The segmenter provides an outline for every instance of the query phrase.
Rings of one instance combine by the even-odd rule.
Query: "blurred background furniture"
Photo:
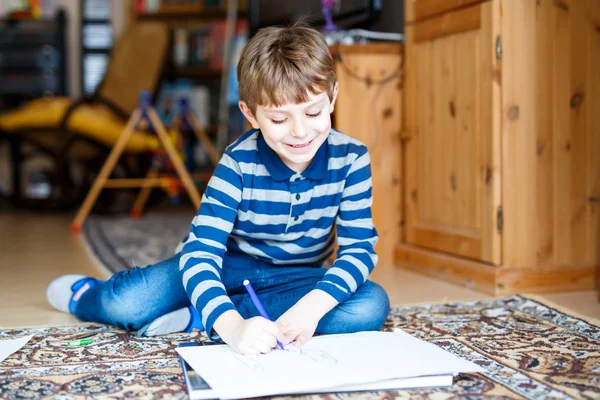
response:
[[[129,23],[134,24],[150,21],[160,21],[168,27],[172,39],[162,78],[162,84],[156,105],[158,113],[165,124],[169,125],[171,121],[179,112],[177,102],[173,97],[182,95],[188,97],[193,111],[198,117],[199,126],[206,132],[219,154],[244,131],[244,119],[237,105],[237,80],[235,68],[237,57],[246,41],[248,33],[246,0],[231,0],[215,1],[193,0],[182,2],[162,1],[155,3],[136,4]],[[195,140],[193,132],[187,132],[193,134],[187,138]]]
[[[111,51],[110,60],[104,78],[93,94],[74,101],[65,97],[51,97],[39,98],[0,116],[0,130],[11,142],[13,172],[12,177],[13,197],[15,203],[24,204],[24,198],[21,186],[22,143],[27,143],[47,153],[53,160],[53,182],[51,195],[41,202],[35,202],[35,207],[58,208],[71,206],[78,203],[87,192],[106,156],[119,137],[127,120],[136,106],[138,95],[142,90],[147,90],[154,96],[157,90],[169,43],[168,31],[164,25],[158,22],[145,22],[133,26],[124,32]],[[143,158],[135,157],[159,147],[157,136],[143,132],[134,132],[124,151],[134,156],[120,163],[120,168],[130,176],[145,172]]]
[[[67,92],[67,49],[66,32],[67,20],[66,13],[61,10],[53,17],[47,16],[36,19],[11,17],[7,16],[0,20],[0,113],[14,109],[34,99],[55,96],[65,96]],[[13,157],[12,161],[14,176],[20,176],[22,163],[20,140],[10,140]],[[20,194],[21,190],[21,179],[13,179],[12,185]],[[4,139],[12,138],[4,135],[0,132]],[[32,172],[33,180],[37,177]]]
[[[166,179],[176,179],[174,178],[162,178],[155,169],[151,167],[149,175],[143,178],[137,179],[128,178],[114,179],[109,178],[115,166],[122,154],[134,131],[143,124],[151,131],[156,133],[161,146],[166,153],[166,159],[173,167],[177,175],[192,201],[195,210],[199,208],[200,202],[200,196],[189,173],[184,166],[180,152],[176,151],[177,141],[166,130],[155,111],[150,102],[150,94],[144,90],[140,95],[138,106],[133,112],[119,136],[110,153],[99,172],[83,203],[79,209],[71,225],[71,230],[78,233],[82,225],[89,214],[101,191],[105,188],[119,188],[123,187],[147,189],[153,187],[163,187]],[[136,201],[137,209],[141,205]],[[142,197],[147,198],[147,194]]]
[[[0,20],[0,112],[19,106],[28,101],[38,97],[57,96],[65,95],[67,90],[66,77],[67,73],[66,62],[66,47],[65,28],[67,23],[66,14],[61,10],[54,18],[42,18],[35,20],[7,18]]]

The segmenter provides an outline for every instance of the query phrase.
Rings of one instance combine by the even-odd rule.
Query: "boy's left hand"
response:
[[[313,290],[303,297],[293,306],[278,318],[276,322],[285,338],[283,342],[284,345],[293,342],[298,346],[300,346],[307,342],[314,334],[320,319],[329,311],[337,305],[337,301],[330,295],[320,290]]]
[[[296,304],[281,316],[276,322],[285,339],[282,344],[286,345],[294,341],[296,345],[300,346],[307,342],[314,334],[320,318],[317,318],[309,312]]]

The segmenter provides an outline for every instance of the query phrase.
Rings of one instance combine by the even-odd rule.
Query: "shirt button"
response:
[[[294,221],[296,221],[300,218],[297,216],[296,216],[294,217]]]
[[[300,194],[297,194],[296,196],[296,200],[300,200],[300,196],[301,198]]]

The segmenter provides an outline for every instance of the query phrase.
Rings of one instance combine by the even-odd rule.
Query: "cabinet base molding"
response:
[[[501,296],[528,292],[533,293],[568,291],[590,290],[595,287],[600,266],[596,265],[563,265],[499,266],[442,253],[408,244],[401,244],[396,249],[396,266],[425,275],[434,277],[478,291],[497,296]]]

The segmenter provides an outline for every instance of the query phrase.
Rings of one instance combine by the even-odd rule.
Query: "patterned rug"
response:
[[[133,268],[135,266],[146,266],[172,256],[176,247],[189,231],[194,212],[190,209],[188,213],[144,216],[138,220],[127,217],[91,216],[85,222],[82,230],[87,247],[98,262],[113,273]]]
[[[292,397],[298,399],[511,399],[600,399],[600,328],[590,322],[567,314],[531,298],[512,296],[503,299],[461,303],[396,307],[392,310],[383,330],[400,328],[417,337],[432,342],[448,351],[482,366],[487,372],[483,374],[460,374],[452,387],[446,388],[304,396]],[[0,330],[0,340],[34,334],[34,338],[19,351],[0,364],[0,399],[44,398],[61,399],[107,399],[122,398],[153,399],[157,398],[174,399],[187,398],[175,348],[178,343],[195,339],[207,340],[198,333],[174,334],[156,338],[141,338],[110,326],[90,324],[64,327]],[[95,332],[92,345],[83,347],[65,347],[65,341],[77,339]]]

